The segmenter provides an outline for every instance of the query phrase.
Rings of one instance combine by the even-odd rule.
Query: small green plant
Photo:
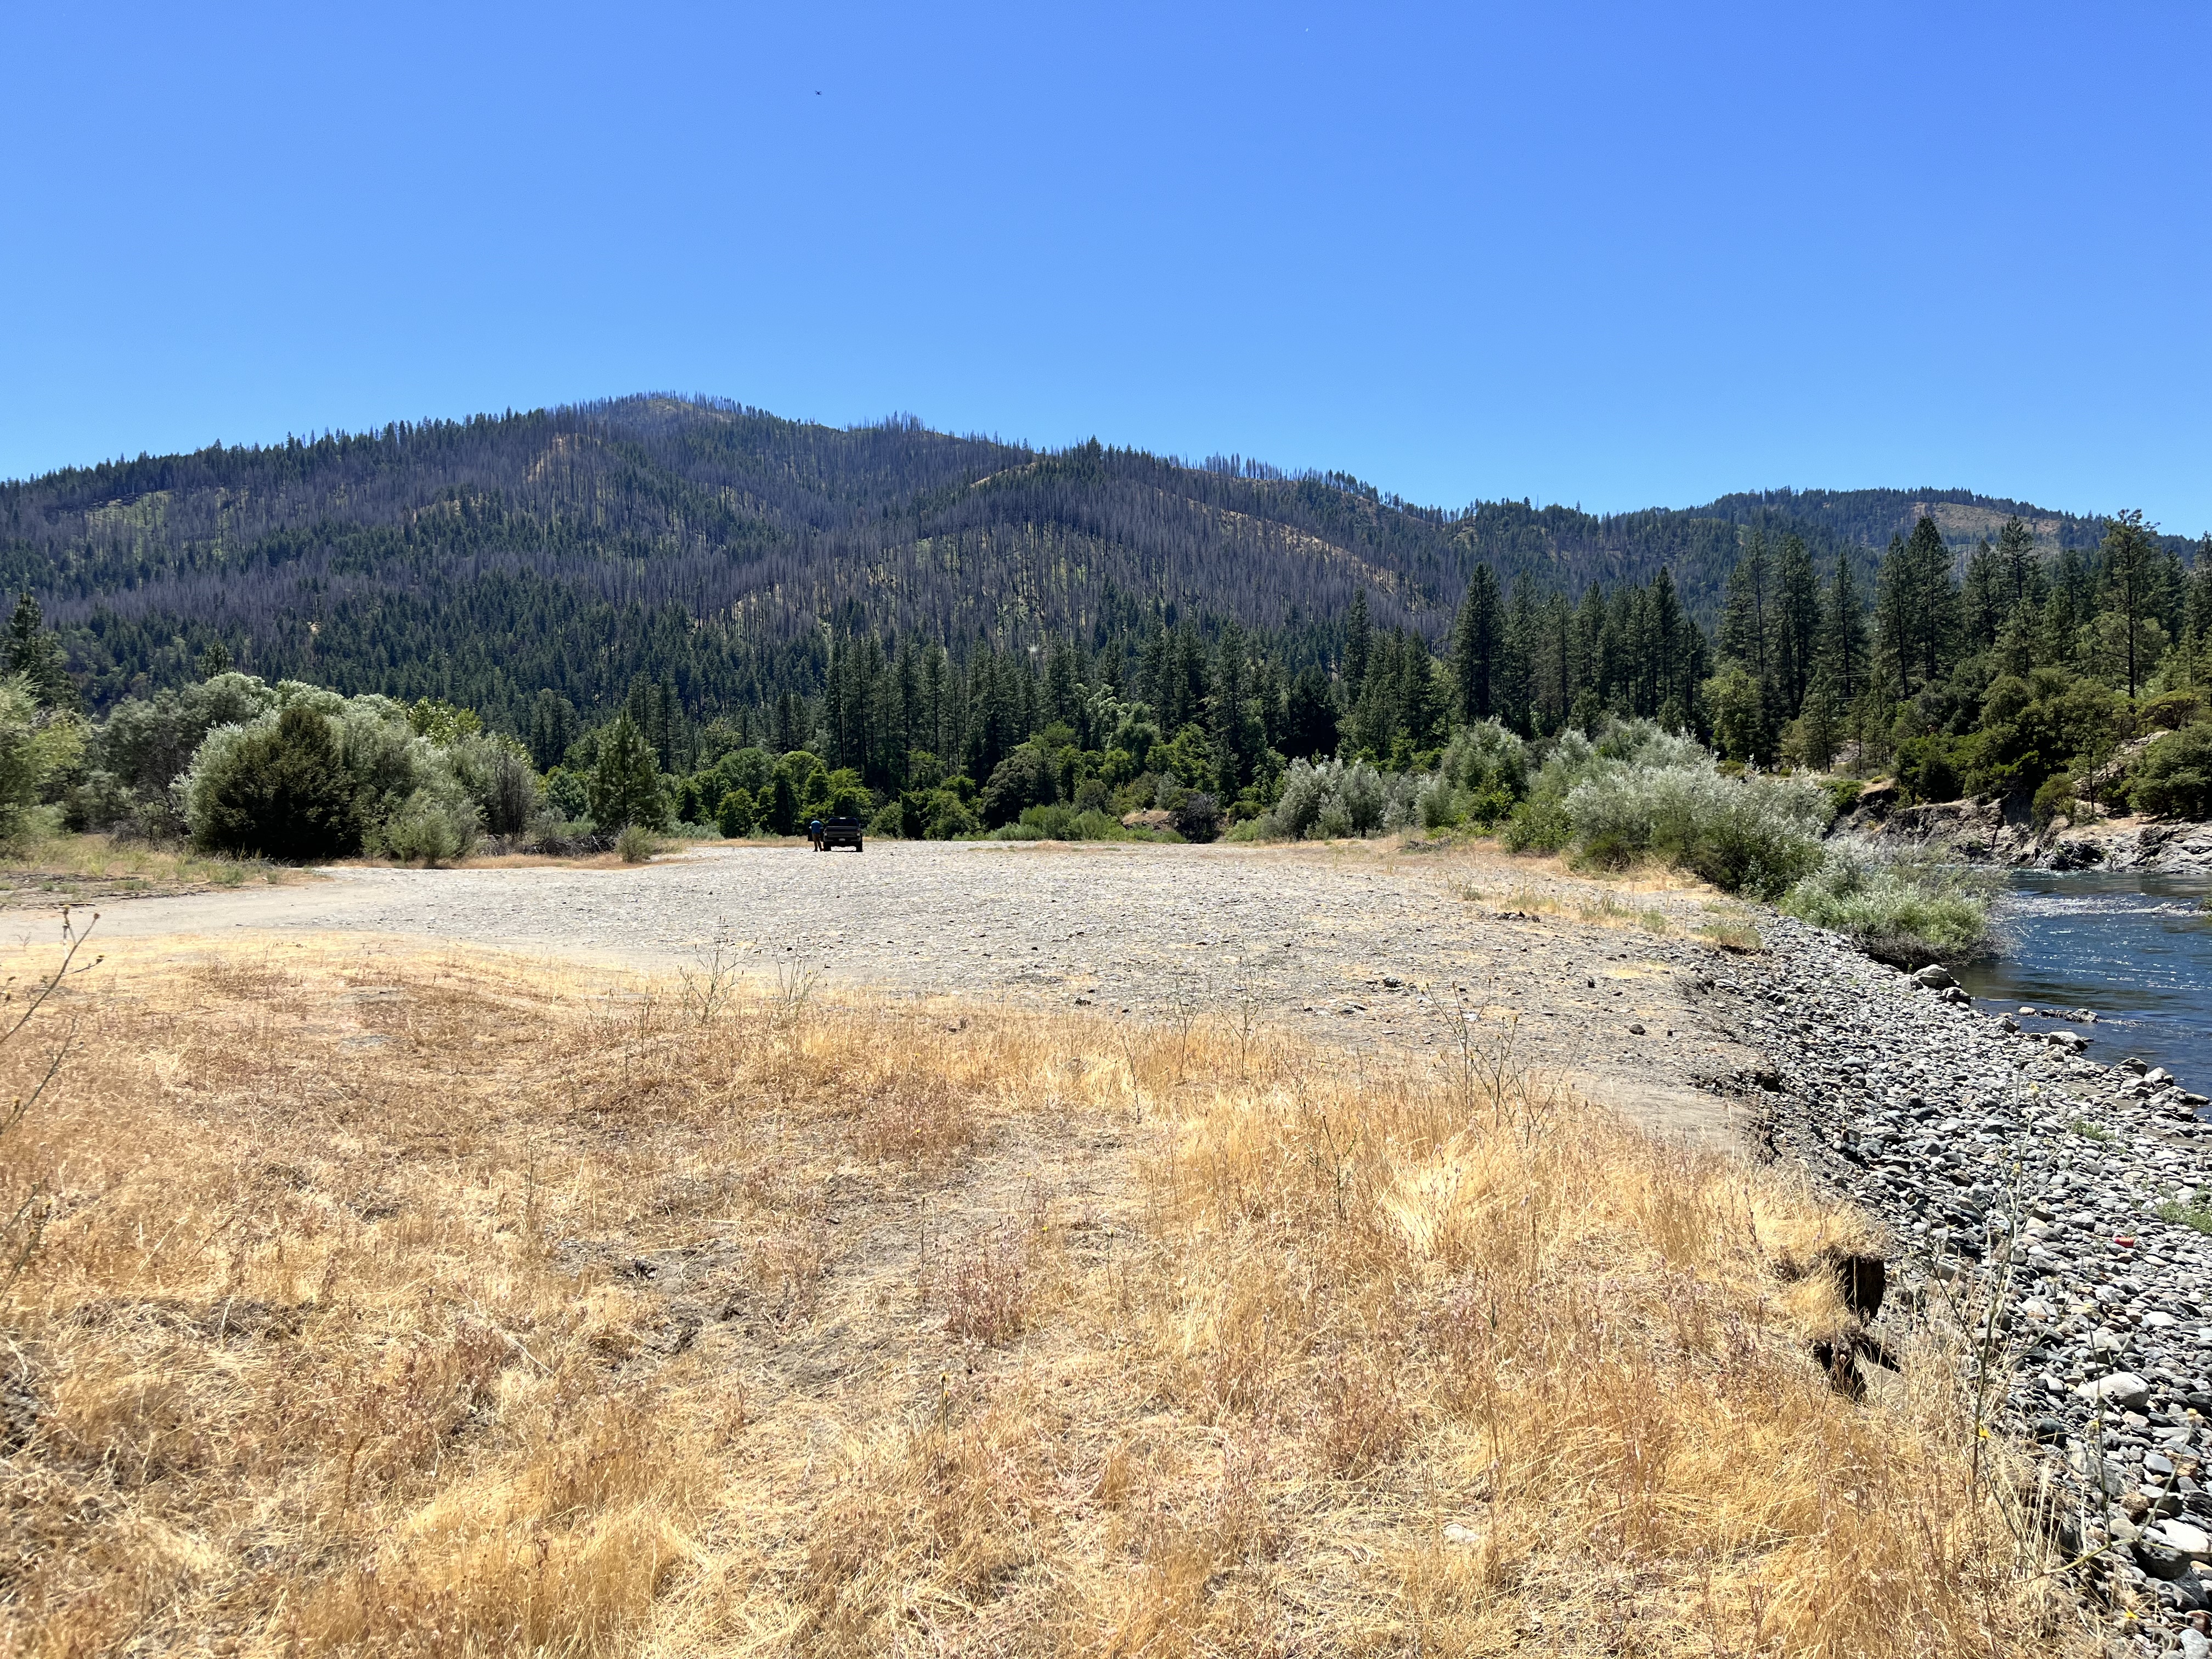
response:
[[[658,849],[659,841],[652,832],[641,825],[634,823],[626,826],[617,838],[615,850],[623,863],[640,864],[648,861]]]
[[[464,858],[473,847],[478,830],[475,808],[465,801],[440,799],[426,790],[417,790],[374,833],[371,850],[403,862],[419,862],[430,868]]]
[[[1763,950],[1763,940],[1755,927],[1745,921],[1727,919],[1701,924],[1695,930],[1696,933],[1720,950],[1735,954],[1755,954]]]
[[[2069,1126],[2072,1132],[2084,1138],[2098,1143],[2110,1143],[2115,1137],[2108,1131],[2098,1125],[2085,1119],[2076,1119]]]
[[[2155,1212],[2159,1218],[2168,1223],[2189,1227],[2201,1233],[2212,1234],[2212,1187],[2198,1186],[2186,1202],[2177,1197],[2159,1204]]]
[[[1924,851],[1899,852],[1841,840],[1831,844],[1823,865],[1790,889],[1778,907],[1802,921],[1840,933],[1876,959],[1910,968],[1933,962],[1959,963],[1985,955],[1992,949],[1990,902],[1996,883],[1988,872],[1945,862]]]

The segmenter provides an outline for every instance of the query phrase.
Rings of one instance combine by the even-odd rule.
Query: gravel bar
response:
[[[1869,961],[1832,936],[1777,917],[1763,925],[1769,951],[1753,963],[1716,975],[1705,1006],[1717,1024],[1771,1056],[1776,1091],[1768,1134],[1774,1147],[1887,1223],[1895,1240],[1887,1310],[1963,1309],[2004,1387],[2005,1415],[2039,1460],[2054,1544],[2069,1558],[2083,1556],[2082,1588],[2112,1615],[2115,1641],[2148,1655],[2172,1646],[2185,1612],[2212,1605],[2212,1327],[2204,1301],[2212,1258],[2212,1215],[2196,1203],[2199,1188],[2212,1188],[2212,1126],[2197,1115],[2205,1101],[2140,1061],[2087,1060],[2095,1027],[2036,1035],[1972,1008],[1940,969],[1913,976]]]

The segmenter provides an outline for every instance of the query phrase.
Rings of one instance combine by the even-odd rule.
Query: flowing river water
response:
[[[2026,1030],[2069,1027],[2094,1040],[2089,1057],[2109,1065],[2130,1055],[2170,1070],[2185,1089],[2212,1094],[2212,915],[2204,908],[2212,884],[2200,878],[2118,872],[2057,872],[2032,870],[2012,872],[1997,912],[2003,941],[1997,959],[1958,971],[1960,982],[1986,1012],[2014,1012]],[[2068,1016],[2079,1009],[2096,1013],[2094,1025]],[[2019,1014],[2030,1006],[2041,1012],[2038,1018]]]

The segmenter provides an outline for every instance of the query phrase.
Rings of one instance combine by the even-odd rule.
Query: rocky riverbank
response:
[[[2095,1029],[2036,1035],[1974,1011],[1940,971],[1914,977],[1868,961],[1832,936],[1777,918],[1764,957],[1717,969],[1700,982],[1707,1013],[1719,1028],[1771,1057],[1771,1139],[1889,1227],[1887,1293],[1861,1348],[1876,1357],[1887,1331],[1929,1306],[1967,1310],[2004,1369],[2003,1415],[2035,1451],[2056,1546],[2069,1558],[2084,1557],[2081,1587],[2109,1615],[2122,1650],[2160,1651],[2188,1610],[2212,1605],[2212,1126],[2197,1116],[2204,1098],[2118,1054],[2091,1060]]]
[[[1933,849],[1970,863],[2065,870],[2092,868],[2184,875],[2212,875],[2212,823],[2123,817],[2039,831],[2023,815],[2009,814],[1997,799],[1980,799],[1902,806],[1894,785],[1867,790],[1837,827],[1842,831]]]

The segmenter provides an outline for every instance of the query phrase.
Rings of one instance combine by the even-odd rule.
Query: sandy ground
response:
[[[1549,865],[1476,849],[1408,850],[1365,844],[1284,848],[874,842],[860,856],[746,845],[697,848],[636,868],[341,869],[302,884],[105,902],[97,933],[108,953],[248,948],[253,941],[334,933],[361,936],[362,945],[449,941],[550,957],[698,973],[717,960],[747,975],[889,991],[1083,1006],[1149,1019],[1216,1017],[1277,1024],[1352,1049],[1456,1047],[1471,1030],[1492,1053],[1508,1044],[1516,1063],[1559,1072],[1659,1129],[1702,1140],[1729,1139],[1746,1120],[1728,1094],[1765,1063],[1693,1008],[1690,990],[1717,956],[1692,930],[1714,919],[1709,890],[1582,880]],[[55,925],[49,913],[11,912],[6,937],[27,942]],[[1665,933],[1634,920],[1656,912]]]

